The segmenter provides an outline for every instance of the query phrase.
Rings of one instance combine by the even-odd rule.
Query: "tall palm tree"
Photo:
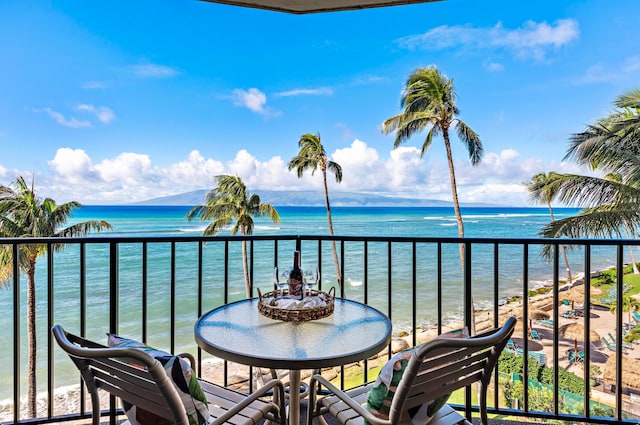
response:
[[[300,137],[298,144],[300,149],[297,155],[288,162],[288,170],[296,169],[298,178],[302,177],[305,170],[310,169],[312,176],[319,167],[323,180],[323,185],[328,222],[329,232],[332,237],[334,234],[328,190],[327,179],[327,171],[331,171],[334,175],[337,183],[342,182],[342,169],[339,164],[329,159],[321,142],[320,135],[305,134]],[[342,280],[335,241],[332,240],[332,250],[335,268],[336,276],[341,292],[341,296],[344,296],[344,286]]]
[[[394,148],[396,148],[416,134],[424,130],[428,130],[427,134],[422,145],[421,153],[423,157],[431,146],[433,137],[442,135],[446,151],[454,210],[457,222],[459,237],[464,237],[464,227],[459,205],[454,166],[450,140],[450,129],[454,127],[460,140],[466,146],[472,166],[479,164],[483,155],[483,145],[478,135],[466,124],[458,118],[459,110],[456,104],[456,94],[454,90],[453,80],[448,78],[434,66],[417,68],[407,79],[401,100],[402,112],[384,121],[382,129],[385,134],[395,132]],[[464,265],[464,245],[459,246],[461,264]]]
[[[574,159],[578,164],[589,166],[592,170],[601,172],[604,177],[567,174],[561,174],[553,183],[559,200],[566,205],[573,205],[583,208],[578,215],[550,223],[541,231],[541,235],[547,237],[624,237],[627,230],[636,228],[640,223],[640,89],[636,89],[618,97],[614,104],[618,108],[608,116],[587,127],[584,132],[574,134],[570,140],[570,145],[564,159]]]
[[[22,177],[18,177],[13,187],[0,186],[0,237],[36,238],[45,237],[67,238],[86,235],[92,230],[99,231],[112,228],[108,222],[99,220],[91,220],[64,227],[74,208],[82,206],[74,201],[58,205],[53,199],[47,198],[42,200],[36,196],[33,186],[29,187]],[[35,278],[36,264],[38,257],[47,253],[47,244],[21,244],[18,251],[19,256],[17,264],[27,276],[27,324],[28,352],[27,367],[28,379],[27,392],[28,396],[27,407],[28,414],[33,418],[36,414],[36,355],[37,351],[36,328],[36,301]],[[13,271],[13,254],[11,246],[5,245],[0,248],[0,276],[8,278]],[[60,250],[64,248],[64,243],[52,245],[53,249]]]
[[[186,218],[190,221],[199,216],[201,221],[214,220],[203,230],[203,235],[207,236],[215,234],[232,223],[231,235],[236,235],[239,231],[242,236],[252,235],[254,227],[253,216],[268,217],[276,224],[280,222],[280,217],[275,207],[267,203],[261,203],[260,197],[256,194],[249,194],[245,185],[240,177],[228,175],[219,175],[215,177],[218,187],[209,191],[205,196],[205,203],[194,207],[187,213]],[[243,267],[246,293],[247,298],[251,297],[251,287],[249,277],[247,249],[246,240],[242,240]]]
[[[555,221],[552,204],[557,195],[556,187],[552,184],[554,180],[559,177],[558,173],[552,171],[547,174],[543,172],[534,175],[530,181],[523,182],[523,184],[527,186],[530,201],[536,203],[543,203],[547,205],[550,213],[551,223]],[[567,274],[568,283],[572,283],[572,276],[565,245],[560,245],[560,247],[563,257]]]

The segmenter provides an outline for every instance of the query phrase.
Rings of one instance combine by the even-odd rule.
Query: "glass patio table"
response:
[[[388,317],[373,307],[351,300],[335,298],[333,315],[320,319],[302,322],[281,321],[265,317],[258,312],[258,299],[254,298],[231,303],[211,310],[198,319],[194,328],[196,342],[203,350],[217,357],[237,363],[258,367],[290,370],[289,415],[289,424],[298,425],[300,418],[300,391],[293,391],[301,386],[300,370],[339,366],[365,359],[382,351],[390,343],[392,326]]]

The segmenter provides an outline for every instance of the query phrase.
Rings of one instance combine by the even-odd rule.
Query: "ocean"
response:
[[[347,236],[457,237],[457,227],[452,207],[333,207],[332,212],[335,235]],[[114,228],[98,236],[179,236],[200,235],[207,223],[185,220],[189,207],[173,206],[84,206],[74,212],[70,223],[94,219],[107,220]],[[547,208],[462,208],[466,237],[482,238],[533,238],[550,219]],[[321,207],[277,207],[282,221],[276,225],[266,219],[256,218],[254,235],[328,235],[326,211]],[[55,321],[64,325],[77,320],[77,301],[78,269],[64,264],[65,250],[56,254],[56,302]],[[479,250],[473,254],[474,302],[479,309],[492,307],[493,263],[490,259],[491,252]],[[507,297],[520,294],[522,290],[522,249],[510,253],[508,246],[501,255],[501,296]],[[13,358],[11,344],[13,328],[12,288],[0,288],[0,340],[5,341],[0,348],[0,357],[8,362]],[[104,293],[104,282],[108,275],[104,272],[88,280],[88,293],[91,311],[90,324],[95,327],[101,323],[108,327],[108,311],[104,306],[108,293]],[[548,284],[552,277],[551,266],[535,253],[530,253],[529,276],[530,289]],[[177,328],[182,330],[177,345],[195,348],[192,335],[193,305],[178,306]],[[368,267],[370,302],[376,304],[376,287],[388,284],[386,263],[373,261]],[[394,297],[393,313],[394,331],[409,328],[411,298]],[[140,264],[133,259],[140,251],[123,245],[122,250],[131,249],[131,260],[120,261],[120,282],[139,282]],[[445,290],[459,291],[456,297],[443,293],[443,308],[449,321],[461,318],[459,286],[447,285],[447,275],[445,270]],[[362,293],[362,268],[350,267],[344,271],[347,297],[358,299]],[[159,262],[150,261],[149,282],[167,280],[166,252],[149,250],[149,259],[160,258]],[[255,263],[254,280],[265,291],[272,287],[273,263]],[[139,311],[129,313],[121,308],[121,335],[135,337],[138,331]],[[46,347],[47,318],[46,314],[47,296],[38,296],[39,346]],[[0,369],[0,400],[12,397],[12,367]],[[609,250],[592,256],[592,269],[601,269],[615,265],[615,251]],[[38,294],[47,294],[46,258],[39,260],[36,276]],[[330,250],[322,254],[327,262],[322,278],[323,288],[328,288],[333,283]],[[581,252],[572,252],[570,261],[575,273],[583,270]],[[457,244],[444,254],[455,268],[459,274]],[[56,355],[56,371],[73,370],[67,358]],[[166,305],[159,305],[156,317],[151,307],[151,320],[166,322]],[[350,247],[346,253],[346,264],[358,263],[359,249]],[[436,318],[432,309],[426,309],[419,319],[421,324],[432,324]],[[558,207],[554,212],[556,219],[574,215],[578,210]],[[121,296],[136,299],[139,289],[132,286],[121,290]],[[243,296],[244,290],[241,273],[235,278],[236,297]],[[410,275],[394,275],[394,285],[409,285]],[[421,273],[434,275],[435,262],[427,262]],[[39,378],[39,386],[45,385],[46,356],[41,356],[43,378]],[[26,338],[22,346],[21,367],[26,368]],[[284,268],[288,267],[291,259],[287,252],[282,255]],[[239,259],[238,243],[229,256]],[[385,258],[386,252],[376,253],[374,248],[370,256]],[[311,261],[303,259],[303,268],[316,266]],[[176,254],[185,256],[184,263],[190,263],[186,257],[194,254],[180,251]],[[69,384],[63,377],[56,381],[58,385]],[[20,298],[23,305],[27,298],[24,293]],[[100,258],[101,251],[90,254]],[[26,285],[26,277],[22,277],[22,285]],[[220,300],[208,300],[213,305]],[[561,265],[561,279],[565,273]],[[214,270],[205,269],[205,275]],[[433,295],[428,292],[421,297]],[[23,332],[26,321],[23,317]]]

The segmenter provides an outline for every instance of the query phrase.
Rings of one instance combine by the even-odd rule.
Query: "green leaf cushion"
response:
[[[126,338],[113,334],[108,334],[108,347],[121,348],[135,348],[143,351],[159,361],[163,366],[168,376],[174,385],[184,405],[190,425],[202,425],[206,424],[209,416],[208,405],[205,395],[196,376],[187,360],[178,356],[154,348],[132,339]],[[124,400],[122,400],[124,410],[132,425],[169,425],[173,423],[165,418],[159,417],[150,412],[140,409]]]
[[[402,351],[393,356],[382,368],[375,383],[369,393],[366,406],[368,410],[376,416],[385,419],[389,419],[389,411],[398,385],[401,379],[415,347],[412,347]],[[418,425],[424,425],[428,423],[438,411],[448,400],[451,394],[447,394],[419,406],[409,409],[401,420],[401,424]],[[440,335],[438,338],[446,337],[450,338],[467,337],[468,333],[467,328]],[[371,425],[368,421],[364,420],[365,425]]]

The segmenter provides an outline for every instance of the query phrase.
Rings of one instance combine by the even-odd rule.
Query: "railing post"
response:
[[[13,276],[13,318],[14,322],[13,333],[13,361],[14,371],[20,371],[20,359],[21,335],[20,330],[21,326],[20,315],[21,311],[20,292],[20,275],[19,252],[19,244],[14,244],[12,248],[13,262],[12,260]],[[13,391],[13,411],[14,423],[18,423],[20,416],[20,374],[14,372]]]
[[[112,241],[109,245],[109,308],[110,312],[109,317],[109,329],[111,333],[118,333],[119,315],[118,301],[119,299],[119,247],[117,242]],[[117,404],[115,396],[112,395],[109,397],[110,401],[109,415],[110,425],[116,425],[116,414]]]
[[[471,242],[464,242],[464,297],[463,301],[464,305],[464,323],[468,328],[471,335],[475,335],[475,315],[473,303],[472,284],[472,275],[471,268],[472,257]],[[465,389],[465,414],[466,418],[471,419],[471,403],[472,397],[471,386],[467,386]]]

